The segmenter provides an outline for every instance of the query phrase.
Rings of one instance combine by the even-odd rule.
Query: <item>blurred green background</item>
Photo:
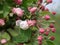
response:
[[[56,15],[55,18],[56,23],[55,24],[56,29],[56,33],[54,34],[56,39],[55,39],[54,43],[56,44],[54,45],[60,45],[60,15]]]

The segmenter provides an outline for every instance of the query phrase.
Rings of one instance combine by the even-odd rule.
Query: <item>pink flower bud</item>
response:
[[[44,0],[38,0],[37,5],[38,3],[38,7],[43,1]]]
[[[53,11],[52,14],[55,15],[57,13]]]
[[[48,36],[49,34],[48,30],[46,33],[45,31],[45,35]]]
[[[28,20],[27,22],[29,26],[34,26],[36,24],[36,20]]]
[[[41,3],[44,1],[42,0],[37,0]]]
[[[40,28],[39,31],[42,35],[45,31],[45,29],[44,28]]]
[[[51,36],[50,39],[51,40],[53,41],[55,38],[54,36]]]
[[[40,8],[43,12],[45,10],[45,6],[42,5]]]
[[[2,39],[0,42],[2,43],[0,44],[4,44],[8,41],[6,39]]]
[[[37,9],[37,7],[32,7],[34,8],[29,9],[30,13],[35,13]]]
[[[45,17],[46,20],[49,20],[50,18],[49,14],[48,16],[47,14]]]
[[[24,13],[24,12],[25,11],[20,8],[13,8],[12,11],[14,14],[17,14],[17,16],[22,17]]]
[[[15,3],[19,5],[21,5],[22,4],[22,0],[14,0]]]
[[[52,0],[47,0],[47,3],[52,3]]]
[[[40,2],[38,1],[37,3],[39,7],[40,3]]]
[[[45,8],[45,11],[49,11],[49,9],[47,8]]]
[[[52,22],[49,27],[52,28],[54,28],[54,24]]]
[[[0,26],[4,26],[5,25],[5,21],[2,19],[0,19]]]
[[[56,29],[55,28],[51,28],[52,32],[55,33],[56,31]]]
[[[37,40],[38,38],[38,41],[42,42],[43,38],[43,36],[38,36]]]
[[[41,45],[42,45],[42,42],[38,41],[38,44]]]
[[[50,28],[46,28],[46,31],[49,32],[50,32]]]
[[[28,7],[28,11],[31,11],[29,10],[33,7]]]

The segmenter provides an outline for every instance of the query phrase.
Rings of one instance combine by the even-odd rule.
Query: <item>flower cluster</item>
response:
[[[11,32],[9,33],[9,29],[12,29],[15,30],[17,26],[20,30],[27,31],[28,32],[28,30],[31,30],[32,31],[31,34],[33,34],[33,36],[31,35],[32,37],[35,36],[35,33],[37,35],[35,38],[37,37],[38,45],[42,45],[44,40],[44,41],[48,39],[53,41],[55,38],[54,36],[51,36],[51,31],[52,33],[55,33],[56,31],[55,27],[54,26],[55,21],[50,21],[54,19],[51,19],[51,16],[54,16],[56,14],[56,12],[49,13],[49,10],[47,8],[45,8],[45,5],[49,4],[49,3],[52,3],[52,0],[47,0],[44,2],[45,5],[43,5],[43,0],[36,0],[36,2],[35,1],[33,3],[31,2],[32,3],[32,6],[31,5],[28,6],[28,3],[26,7],[25,6],[23,3],[24,0],[13,0],[14,4],[16,5],[13,7],[11,6],[10,12],[8,14],[6,18],[5,17],[0,19],[0,30],[1,30],[1,32],[7,32],[9,34],[10,38],[13,38],[12,35],[10,34]],[[4,44],[7,43],[8,40],[4,38],[2,38],[0,42],[1,44]],[[19,41],[23,42],[22,45],[26,43],[21,40]],[[29,42],[30,39],[28,39],[28,41],[26,41],[26,42]],[[22,36],[23,34],[20,35]],[[31,38],[32,41],[32,38]],[[26,33],[24,32],[24,33]],[[27,35],[26,35],[28,37]],[[12,41],[14,41],[12,40]],[[35,2],[35,3],[34,3]],[[18,30],[18,29],[17,30]],[[19,33],[20,34],[20,33]],[[36,33],[37,33],[37,34]],[[28,34],[29,35],[29,34]],[[38,37],[37,36],[38,36]],[[17,38],[18,38],[18,37]],[[21,37],[20,37],[21,38]],[[22,37],[23,38],[23,37]],[[10,39],[11,40],[11,39]],[[24,40],[25,41],[25,40]],[[30,42],[31,42],[31,41]]]

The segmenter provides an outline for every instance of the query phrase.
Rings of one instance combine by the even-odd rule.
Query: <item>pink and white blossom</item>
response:
[[[4,44],[8,41],[6,39],[2,39],[0,42],[2,43],[0,44]]]
[[[35,13],[37,9],[37,7],[33,7],[31,8],[32,7],[28,8],[28,11],[30,11],[30,13]]]
[[[0,19],[0,26],[4,26],[5,25],[5,21],[2,19]]]
[[[19,5],[21,5],[23,0],[14,0],[15,3]]]
[[[29,26],[34,26],[36,24],[36,20],[28,20],[27,22]]]
[[[13,8],[12,11],[14,14],[17,14],[17,16],[22,17],[24,13],[24,12],[25,11],[20,8]]]

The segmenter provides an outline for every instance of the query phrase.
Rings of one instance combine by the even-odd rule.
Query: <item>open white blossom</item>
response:
[[[29,26],[26,20],[25,21],[19,20],[16,21],[16,26],[19,26],[21,29],[26,30],[30,27]]]
[[[20,28],[24,30],[27,30],[29,27],[28,23],[26,22],[28,21],[21,21],[20,24]]]
[[[23,20],[17,20],[16,22],[16,26],[19,26],[21,21]]]

